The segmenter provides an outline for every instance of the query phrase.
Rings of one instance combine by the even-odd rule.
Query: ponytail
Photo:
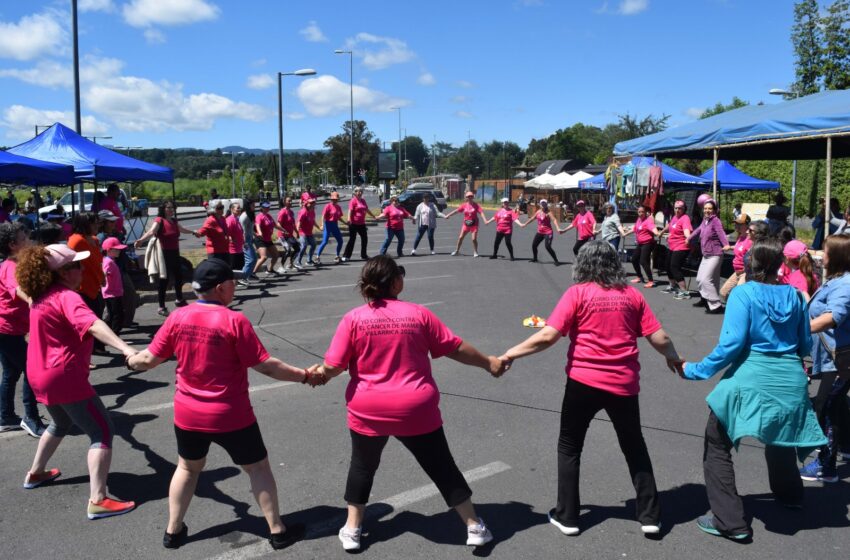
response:
[[[817,288],[817,283],[814,274],[814,269],[812,259],[808,253],[804,253],[799,260],[799,269],[806,280],[808,295],[813,295]]]

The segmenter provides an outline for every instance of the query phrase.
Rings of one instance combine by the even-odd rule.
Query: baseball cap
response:
[[[548,205],[548,201],[545,199],[541,199],[540,201],[539,199],[539,204],[542,205]]]
[[[501,201],[502,203],[509,202],[511,201],[507,198],[502,198]]]
[[[674,208],[685,208],[686,206],[685,202],[682,200],[676,200],[674,204]]]
[[[97,215],[98,219],[101,220],[116,221],[118,218],[111,211],[107,210],[100,210]]]
[[[270,203],[266,201],[267,202],[263,202],[259,205],[263,208],[270,208],[271,206],[271,204]]]
[[[221,260],[216,258],[210,258],[203,261],[196,267],[193,277],[192,288],[200,292],[205,292],[226,281],[234,278],[233,272],[228,264]]]
[[[579,200],[576,202],[576,206],[586,206],[585,201],[581,200]]]
[[[127,248],[127,245],[121,243],[119,239],[115,237],[108,237],[103,241],[102,246],[103,251],[114,249],[122,250]]]
[[[473,197],[474,195],[475,194],[471,191],[467,191],[465,194],[465,197]]]
[[[50,270],[55,271],[72,262],[83,260],[90,256],[90,251],[83,251],[77,252],[65,245],[59,244],[52,244],[45,247],[48,252],[47,263]]]
[[[741,213],[737,219],[735,221],[736,224],[749,224],[751,220],[749,216],[745,213]]]
[[[783,253],[784,256],[790,259],[799,259],[808,249],[804,242],[794,239],[793,239],[784,246]]]

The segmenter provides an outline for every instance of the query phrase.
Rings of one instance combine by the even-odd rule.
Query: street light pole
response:
[[[354,166],[353,143],[354,128],[353,95],[353,51],[337,49],[333,52],[336,54],[348,54],[350,58],[350,132],[350,152],[349,156],[350,162],[350,173],[349,178],[352,189],[354,185]]]
[[[305,165],[309,165],[311,163],[310,161],[306,161],[306,162],[302,161],[301,164],[301,185],[302,191],[303,193],[304,185],[304,167]]]
[[[791,217],[791,224],[794,226],[796,209],[795,210],[796,202],[796,190],[797,168],[797,159],[793,160],[792,173],[792,182]],[[781,95],[784,97],[788,97],[791,99],[795,99],[801,95],[799,93],[778,88],[773,88],[769,90],[769,94],[774,95]],[[829,210],[829,201],[826,201],[826,206]],[[827,227],[829,220],[827,217]],[[828,233],[828,226],[826,230]]]
[[[284,167],[283,162],[284,155],[283,148],[283,133],[282,76],[302,76],[315,75],[316,71],[312,69],[301,69],[293,72],[278,72],[278,134],[279,138],[278,155],[278,189],[279,199],[285,198],[285,180],[283,176],[283,171]]]
[[[398,176],[400,176],[400,173],[402,161],[402,153],[401,145],[402,147],[401,124],[401,107],[399,106],[389,108],[392,110],[398,110],[398,164],[397,168],[399,171]]]
[[[235,193],[235,155],[240,154],[245,154],[244,151],[235,152],[231,151],[222,151],[221,154],[228,154],[232,156],[231,170],[232,188],[232,198],[236,198]]]

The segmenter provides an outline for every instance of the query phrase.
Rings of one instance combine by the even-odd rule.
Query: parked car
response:
[[[56,204],[41,207],[38,212],[43,220],[47,215],[55,212],[57,205],[61,205],[64,209],[66,215],[70,215],[72,210],[72,192],[67,192],[58,200]],[[94,196],[95,190],[85,189],[83,195],[83,211],[90,211]],[[74,188],[73,195],[73,209],[78,212],[81,210],[80,205],[79,191]],[[129,200],[128,199],[123,189],[120,189],[121,195],[119,198],[119,206],[126,211],[121,201]],[[105,193],[105,189],[98,189],[100,192]]]
[[[423,195],[427,193],[431,195],[433,201],[440,212],[447,208],[445,198],[440,191],[421,191],[423,190],[411,191],[409,190],[397,196],[402,207],[412,214],[415,212],[416,208],[423,200]],[[385,200],[381,206],[382,209],[386,208],[391,201]]]

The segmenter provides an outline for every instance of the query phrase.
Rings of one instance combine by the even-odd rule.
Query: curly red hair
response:
[[[40,298],[57,280],[57,274],[49,269],[47,263],[48,252],[42,245],[37,245],[26,248],[17,255],[16,279],[22,291],[33,300]]]

